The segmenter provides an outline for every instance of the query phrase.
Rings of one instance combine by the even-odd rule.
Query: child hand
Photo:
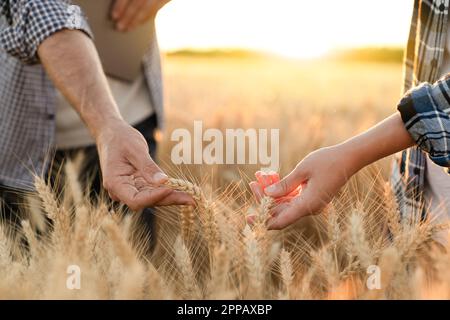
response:
[[[327,205],[351,176],[364,167],[382,158],[412,146],[415,142],[405,127],[400,113],[395,113],[370,129],[338,145],[318,150],[310,154],[296,166],[290,174],[280,181],[276,181],[272,178],[269,182],[260,177],[256,185],[254,181],[250,185],[258,200],[265,195],[275,198],[277,204],[272,210],[272,217],[268,222],[269,229],[282,229],[304,216],[317,213]]]
[[[279,173],[272,171],[268,172],[258,171],[255,173],[256,181],[253,181],[249,184],[257,202],[260,203],[263,197],[267,197],[263,190],[270,186],[279,182],[280,180]],[[287,196],[280,197],[275,199],[275,203],[279,204],[283,202],[288,202],[294,197],[298,195],[300,191],[300,187],[293,191]],[[253,224],[256,216],[251,215],[247,217],[248,224]]]
[[[279,173],[272,171],[268,172],[258,171],[255,173],[256,181],[251,182],[249,184],[257,202],[259,203],[264,196],[268,196],[264,193],[264,189],[280,181]],[[301,188],[299,187],[287,196],[281,197],[275,199],[277,204],[278,203],[289,201],[292,197],[297,196]]]
[[[337,193],[340,189],[357,170],[355,166],[352,164],[351,157],[347,151],[339,146],[335,146],[318,150],[308,155],[305,159],[301,161],[291,173],[281,180],[274,173],[268,174],[256,173],[257,182],[252,182],[250,186],[258,201],[266,195],[276,199],[276,205],[272,210],[272,217],[268,222],[269,229],[282,229],[295,222],[302,217],[317,213],[327,205]]]

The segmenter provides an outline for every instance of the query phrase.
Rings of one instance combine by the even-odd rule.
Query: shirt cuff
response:
[[[430,159],[439,166],[450,167],[450,119],[449,115],[450,107],[450,90],[447,82],[449,78],[444,78],[433,84],[425,83],[411,90],[403,97],[398,105],[398,109],[406,128],[418,146],[424,151],[429,154]]]

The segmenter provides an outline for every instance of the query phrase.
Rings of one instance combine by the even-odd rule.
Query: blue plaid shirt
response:
[[[46,171],[51,153],[54,147],[55,129],[55,89],[39,61],[37,54],[38,47],[45,39],[61,29],[79,30],[91,36],[91,32],[83,14],[78,6],[72,5],[69,0],[0,0],[0,185],[21,189],[32,190],[33,186],[32,172],[42,173]],[[143,61],[143,68],[153,106],[157,116],[159,125],[163,125],[163,112],[162,85],[159,50],[155,34]]]
[[[429,156],[431,160],[448,172],[450,165],[450,76],[439,79],[444,57],[448,26],[449,0],[414,0],[414,7],[404,64],[404,90],[405,94],[397,107],[400,112],[406,128],[417,143],[416,147],[406,150],[399,155],[394,163],[391,180],[399,205],[402,217],[422,215],[425,219],[426,213],[423,193],[426,183],[426,157]]]

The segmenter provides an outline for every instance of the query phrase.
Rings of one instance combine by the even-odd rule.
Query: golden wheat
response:
[[[36,225],[25,219],[22,223],[22,236],[14,237],[6,226],[0,225],[0,270],[13,270],[0,280],[0,298],[115,299],[303,299],[399,299],[430,296],[430,288],[436,288],[438,283],[442,298],[450,298],[442,283],[450,284],[450,276],[446,268],[450,259],[448,251],[423,250],[434,246],[433,236],[446,227],[417,219],[399,222],[394,219],[393,195],[384,190],[375,196],[383,200],[383,205],[374,208],[370,201],[363,202],[350,200],[354,193],[345,190],[339,198],[335,199],[324,215],[315,218],[318,228],[309,226],[308,230],[317,229],[319,242],[303,235],[301,227],[294,226],[282,232],[268,231],[266,223],[275,202],[265,197],[259,205],[246,198],[240,207],[230,201],[236,194],[221,195],[213,192],[208,199],[200,186],[182,179],[170,179],[167,186],[191,194],[197,203],[195,208],[190,207],[159,209],[160,234],[155,252],[149,256],[141,249],[145,244],[132,235],[141,231],[132,216],[110,210],[105,202],[90,203],[87,197],[71,195],[74,207],[70,210],[61,205],[55,192],[41,178],[36,178],[36,187],[45,215],[53,220],[45,236],[36,236]],[[79,266],[83,278],[80,290],[67,290],[67,268],[74,265]],[[373,291],[366,287],[369,267],[375,265],[381,269],[381,289]],[[253,226],[246,223],[248,213],[256,215]],[[72,179],[72,189],[81,190],[77,179]],[[211,231],[207,223],[212,223],[217,230]],[[27,245],[19,245],[25,240]]]

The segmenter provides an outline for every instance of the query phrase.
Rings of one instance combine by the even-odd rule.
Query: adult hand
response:
[[[120,31],[129,31],[144,23],[150,19],[154,19],[158,11],[166,4],[171,0],[116,0],[112,9],[111,15],[116,24],[117,29]]]
[[[111,198],[116,201],[120,201],[128,206],[135,211],[151,206],[157,206],[178,204],[193,205],[194,203],[193,199],[187,194],[170,189],[164,186],[168,178],[150,157],[148,146],[143,136],[136,130],[122,120],[114,120],[109,122],[106,128],[102,128],[99,134],[96,138],[103,178],[103,182],[104,188],[108,191]]]

